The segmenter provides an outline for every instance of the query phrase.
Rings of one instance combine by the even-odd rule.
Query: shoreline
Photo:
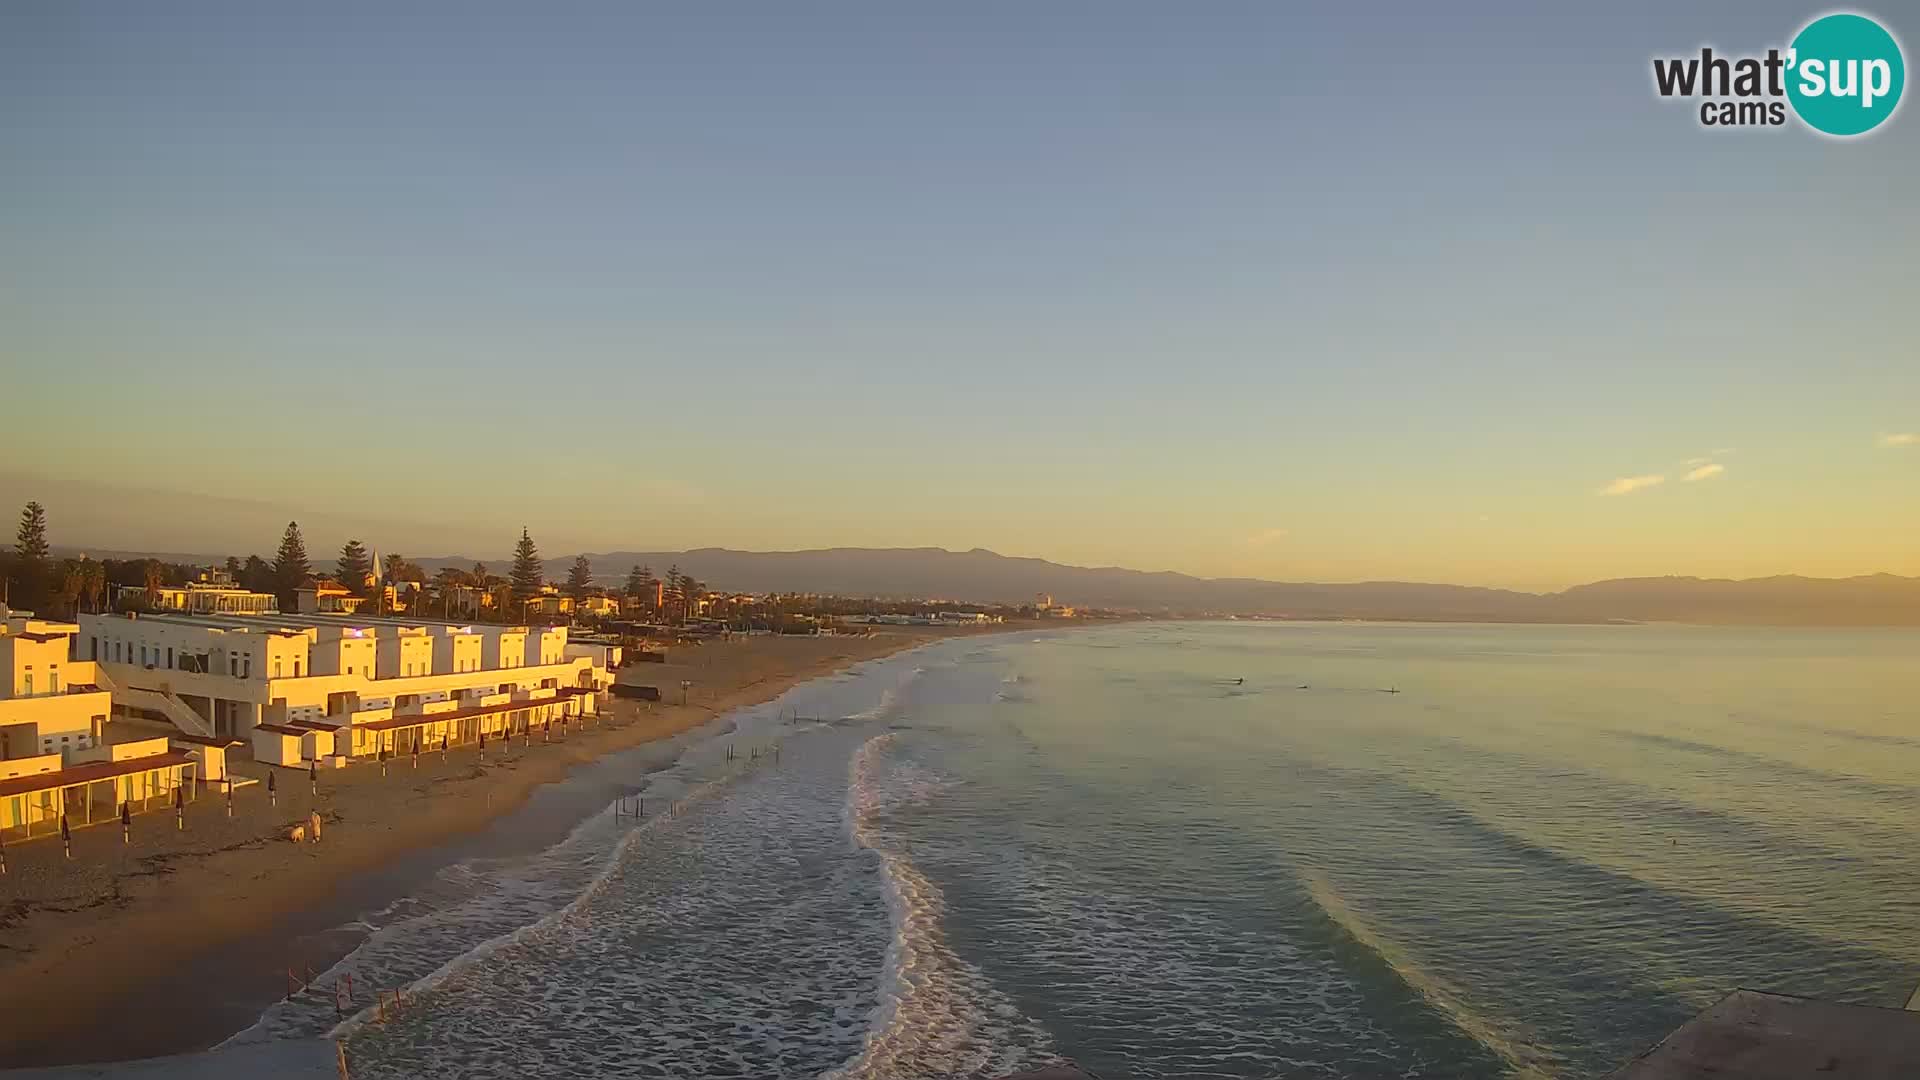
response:
[[[669,766],[699,731],[734,710],[770,701],[794,686],[938,640],[1044,628],[1006,624],[973,628],[892,627],[868,637],[753,638],[675,650],[660,672],[662,691],[685,677],[695,681],[688,705],[612,700],[595,724],[554,743],[492,749],[484,765],[472,746],[386,766],[361,763],[323,775],[316,798],[300,775],[282,769],[276,806],[269,806],[264,784],[239,790],[230,819],[220,796],[209,793],[188,808],[184,832],[165,812],[137,817],[130,846],[111,825],[75,831],[71,863],[53,838],[7,847],[8,872],[0,881],[0,1011],[10,1019],[0,1037],[0,1068],[107,1062],[203,1050],[248,1027],[284,991],[286,957],[319,972],[356,947],[363,936],[339,931],[341,922],[403,897],[445,865],[478,855],[541,850],[633,784],[632,778],[588,777],[594,765],[616,754],[656,746]],[[325,823],[321,844],[296,845],[281,838],[283,827],[317,809]],[[236,772],[265,775],[248,761]]]

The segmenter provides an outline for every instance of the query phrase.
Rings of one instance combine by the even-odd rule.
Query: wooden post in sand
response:
[[[123,829],[123,846],[130,845],[130,832],[131,810],[130,801],[123,801],[120,810],[120,818]]]
[[[182,788],[176,787],[174,791],[174,806],[176,810],[176,826],[179,831],[184,831],[184,794]]]
[[[277,773],[270,771],[268,775],[267,787],[268,789],[271,807],[277,807]]]
[[[231,777],[228,777],[225,782],[226,792],[225,796],[226,816],[230,819],[233,815],[233,787]]]

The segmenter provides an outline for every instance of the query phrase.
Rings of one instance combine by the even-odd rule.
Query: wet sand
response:
[[[246,1026],[287,987],[287,969],[321,971],[358,942],[339,925],[407,893],[442,867],[471,856],[531,852],[557,841],[580,820],[645,783],[645,770],[668,766],[686,742],[731,709],[768,700],[795,684],[938,638],[993,630],[891,627],[870,637],[752,638],[675,650],[672,664],[640,669],[639,681],[659,683],[665,702],[652,704],[617,699],[593,725],[550,743],[489,745],[484,763],[474,746],[390,762],[322,772],[317,796],[303,773],[279,770],[275,806],[262,784],[239,790],[230,819],[222,796],[204,791],[187,809],[183,832],[170,811],[135,817],[130,846],[114,824],[75,831],[73,860],[64,860],[58,837],[7,846],[8,875],[0,878],[0,1052],[0,1067],[107,1061],[204,1049]],[[285,841],[286,828],[315,809],[325,822],[319,845]],[[235,774],[265,776],[266,768],[241,761]],[[681,679],[693,681],[686,705],[679,704]]]

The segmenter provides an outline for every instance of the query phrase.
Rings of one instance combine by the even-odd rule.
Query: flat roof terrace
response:
[[[520,625],[478,624],[437,620],[412,620],[388,616],[364,617],[346,615],[266,613],[258,615],[206,614],[163,612],[138,614],[137,621],[226,630],[238,630],[267,633],[280,632],[295,634],[312,629],[344,629],[373,630],[384,627],[437,632],[447,630],[479,633],[490,630],[516,632],[528,629]]]

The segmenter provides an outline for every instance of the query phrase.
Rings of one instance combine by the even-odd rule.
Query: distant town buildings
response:
[[[296,614],[351,614],[358,611],[367,599],[356,594],[332,579],[322,578],[295,590],[296,604]]]
[[[231,614],[254,615],[278,612],[278,598],[270,593],[256,592],[237,586],[223,570],[211,569],[202,572],[197,580],[183,586],[154,585],[112,586],[116,608],[130,601],[148,609],[199,614]]]

